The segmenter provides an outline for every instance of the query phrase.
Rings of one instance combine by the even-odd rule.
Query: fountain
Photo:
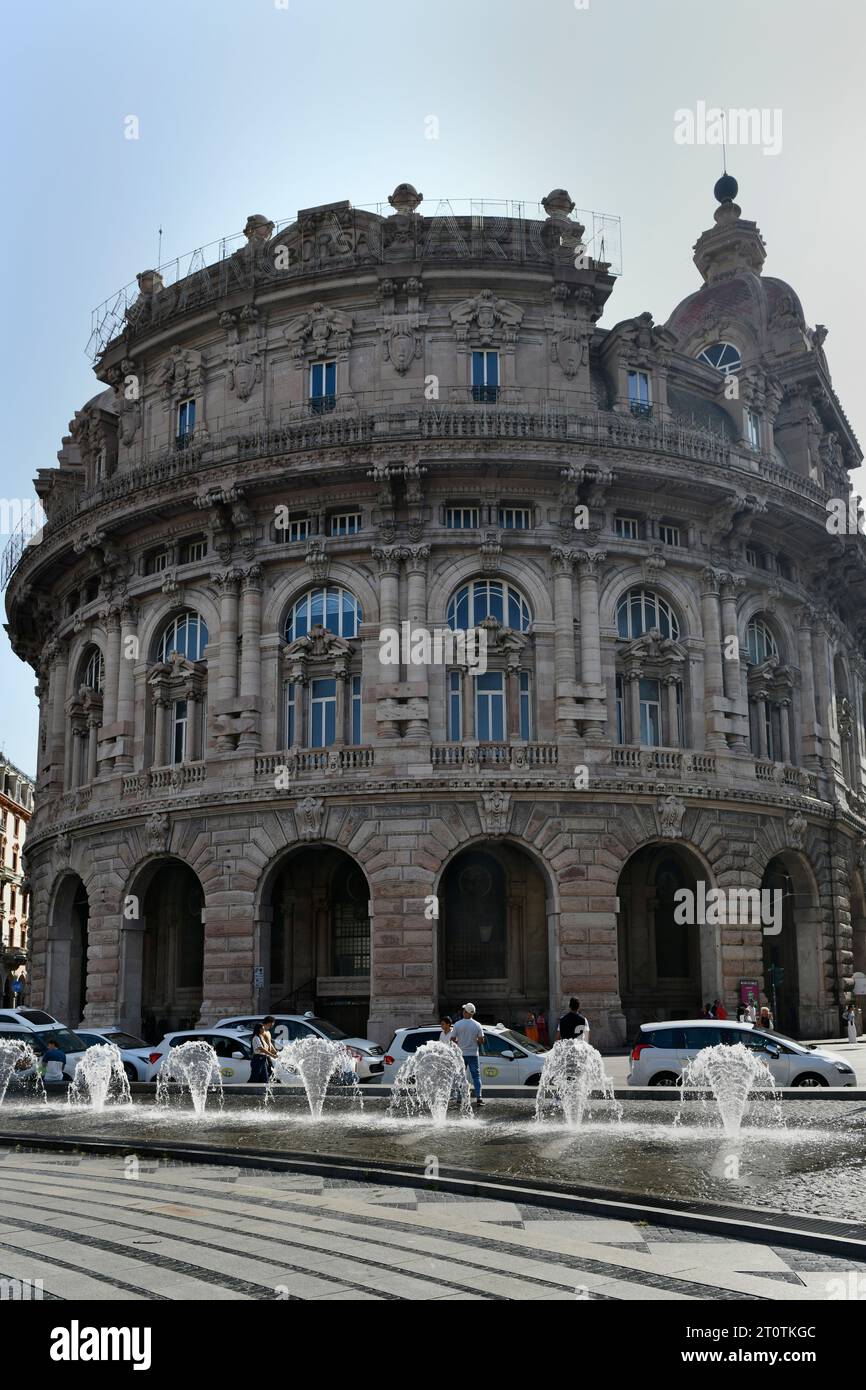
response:
[[[466,1117],[471,1114],[469,1087],[464,1060],[461,1052],[452,1042],[432,1041],[423,1045],[402,1064],[393,1083],[389,1114],[396,1115],[402,1110],[417,1114],[426,1109],[436,1125],[444,1124],[451,1099],[458,1101],[461,1116]]]
[[[738,1042],[734,1045],[719,1044],[703,1049],[694,1060],[686,1064],[683,1071],[681,1102],[685,1101],[687,1091],[711,1091],[726,1135],[732,1137],[739,1134],[750,1094],[755,1090],[768,1091],[772,1097],[777,1098],[776,1084],[767,1063],[753,1050]]]
[[[125,1071],[120,1051],[114,1044],[107,1043],[91,1046],[78,1063],[67,1093],[67,1104],[89,1104],[94,1112],[101,1114],[110,1098],[118,1104],[132,1104],[130,1086]]]
[[[617,1121],[622,1117],[622,1107],[614,1100],[614,1086],[610,1077],[605,1073],[601,1053],[582,1039],[569,1038],[556,1041],[544,1058],[542,1073],[537,1092],[535,1118],[538,1123],[546,1118],[562,1117],[570,1127],[580,1126],[591,1095],[599,1092],[603,1100],[611,1101]]]
[[[305,1090],[311,1115],[316,1120],[321,1118],[324,1102],[330,1082],[336,1080],[351,1087],[351,1098],[360,1101],[360,1091],[355,1074],[355,1064],[350,1052],[343,1043],[310,1036],[286,1044],[278,1050],[266,1094],[266,1104],[273,1099],[273,1087],[277,1084],[296,1085],[299,1076]]]
[[[196,1116],[204,1116],[210,1090],[216,1091],[220,1108],[223,1102],[222,1077],[216,1053],[210,1044],[201,1040],[194,1040],[169,1049],[159,1070],[156,1086],[156,1102],[158,1106],[170,1106],[172,1098],[182,1095],[184,1088],[188,1090]]]
[[[45,1094],[44,1087],[38,1066],[38,1059],[34,1050],[27,1042],[12,1040],[0,1040],[0,1104],[2,1104],[13,1074],[20,1073],[16,1080],[19,1085],[22,1081],[31,1092],[44,1098]]]

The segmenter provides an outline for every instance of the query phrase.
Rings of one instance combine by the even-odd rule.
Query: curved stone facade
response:
[[[6,598],[13,645],[38,673],[41,705],[36,809],[28,838],[34,997],[65,1018],[151,1031],[264,1007],[311,1008],[387,1042],[393,1029],[474,997],[481,1016],[517,1023],[578,993],[598,1043],[621,1043],[642,1018],[687,1016],[717,996],[733,1011],[743,980],[776,981],[777,1022],[807,1037],[834,1032],[855,971],[866,969],[864,662],[859,600],[866,577],[864,539],[848,516],[849,474],[862,456],[829,381],[822,326],[810,330],[793,289],[763,275],[764,241],[728,197],[694,251],[704,284],[660,326],[649,314],[599,329],[615,277],[587,251],[567,193],[548,195],[545,220],[422,217],[414,189],[401,184],[386,218],[338,204],[306,211],[280,233],[260,214],[247,220],[245,249],[169,287],[151,270],[95,368],[103,389],[75,415],[54,468],[36,479],[49,523],[17,564]],[[717,888],[779,891],[779,921],[677,921],[674,895]]]

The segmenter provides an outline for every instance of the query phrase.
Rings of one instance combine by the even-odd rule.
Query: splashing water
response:
[[[591,1096],[599,1092],[603,1100],[611,1102],[617,1121],[621,1118],[622,1108],[614,1098],[614,1083],[604,1070],[602,1058],[598,1050],[582,1039],[569,1038],[556,1041],[551,1049],[545,1056],[537,1094],[535,1118],[538,1123],[546,1118],[563,1118],[568,1125],[575,1127],[581,1124]]]
[[[316,1120],[320,1119],[329,1085],[335,1080],[346,1087],[352,1101],[362,1104],[361,1094],[356,1075],[354,1059],[344,1044],[317,1037],[306,1037],[286,1044],[279,1049],[268,1084],[266,1103],[273,1099],[274,1084],[296,1085],[299,1076],[305,1090],[311,1115]]]
[[[471,1115],[469,1087],[463,1055],[455,1044],[436,1040],[423,1045],[402,1064],[393,1083],[389,1114],[396,1115],[402,1111],[414,1114],[427,1110],[436,1125],[444,1125],[450,1100],[456,1100],[462,1117]]]
[[[109,1099],[119,1104],[132,1104],[132,1098],[120,1051],[113,1043],[95,1045],[87,1050],[76,1066],[75,1074],[67,1093],[67,1104],[89,1104],[93,1111],[98,1113],[103,1111]]]
[[[216,1053],[210,1044],[202,1040],[194,1040],[169,1048],[158,1073],[156,1089],[156,1105],[169,1106],[173,1100],[182,1096],[184,1089],[188,1090],[196,1116],[203,1116],[207,1107],[209,1093],[215,1090],[220,1108],[223,1102],[222,1077]]]
[[[687,1090],[711,1091],[726,1135],[735,1137],[740,1131],[750,1094],[755,1091],[769,1092],[769,1099],[778,1099],[776,1084],[767,1063],[751,1049],[738,1042],[734,1045],[719,1044],[702,1049],[696,1058],[685,1065],[683,1072],[681,1102],[685,1102]]]
[[[45,1097],[44,1085],[38,1067],[38,1059],[33,1048],[25,1042],[18,1040],[0,1040],[0,1104],[2,1104],[11,1080],[16,1073],[16,1086],[21,1085],[34,1094]]]

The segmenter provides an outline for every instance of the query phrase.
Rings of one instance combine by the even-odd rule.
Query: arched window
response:
[[[519,590],[509,583],[501,580],[474,580],[460,588],[449,601],[447,612],[447,621],[451,630],[458,631],[476,627],[486,618],[493,617],[504,626],[520,632],[528,632],[532,619],[531,611],[527,602]]]
[[[677,618],[668,602],[653,591],[638,587],[632,589],[622,596],[617,605],[617,622],[619,637],[626,640],[634,640],[653,630],[658,630],[663,638],[677,640],[679,636],[679,624]]]
[[[768,625],[759,615],[750,620],[747,630],[747,649],[750,664],[761,665],[771,658],[778,657],[778,650],[775,638]]]
[[[85,652],[82,669],[82,675],[79,685],[95,691],[102,692],[104,685],[105,668],[103,655],[99,648],[94,646]]]
[[[164,630],[158,644],[157,661],[168,662],[171,652],[176,652],[191,662],[201,661],[208,642],[208,630],[206,624],[199,614],[192,610],[186,610],[172,618]]]
[[[725,375],[738,372],[742,366],[741,357],[739,349],[729,342],[720,341],[707,346],[698,355],[698,360],[712,367],[716,370]]]
[[[345,639],[355,638],[363,618],[359,602],[350,591],[341,587],[328,585],[315,588],[308,591],[294,603],[287,620],[285,631],[286,641],[290,643],[305,635],[315,626],[320,626]]]

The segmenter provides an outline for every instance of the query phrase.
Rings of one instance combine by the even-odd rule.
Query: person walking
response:
[[[842,1015],[843,1022],[846,1026],[848,1043],[852,1044],[856,1044],[858,1040],[856,1011],[853,1006],[849,1003]]]
[[[757,1019],[757,1015],[754,1000],[750,998],[746,1007],[744,1020],[754,1025]]]
[[[533,1042],[538,1042],[538,1028],[536,1016],[534,1012],[530,1011],[526,1023],[524,1031],[526,1037]]]
[[[63,1082],[65,1078],[63,1069],[67,1061],[67,1055],[53,1038],[48,1040],[44,1057],[44,1080],[48,1082]]]
[[[728,1020],[728,1014],[721,1000],[717,998],[714,1002],[713,1009],[713,1017],[719,1020]]]
[[[463,1057],[466,1068],[471,1078],[477,1106],[482,1105],[482,1086],[479,1057],[479,1046],[484,1042],[484,1030],[475,1019],[476,1008],[474,1004],[468,1003],[462,1007],[462,1018],[453,1025],[453,1032]]]
[[[254,1027],[251,1041],[252,1057],[249,1079],[249,1083],[268,1084],[273,1067],[273,1059],[276,1054],[270,1039],[270,1035],[266,1031],[264,1022],[259,1022]]]
[[[569,1002],[569,1009],[560,1019],[557,1031],[557,1039],[563,1039],[574,1038],[588,1041],[589,1037],[590,1027],[588,1020],[579,1012],[580,1006],[580,1001],[572,996]]]
[[[536,1012],[536,1023],[538,1035],[538,1043],[545,1048],[549,1048],[550,1044],[549,1029],[545,1010],[542,1008]]]

